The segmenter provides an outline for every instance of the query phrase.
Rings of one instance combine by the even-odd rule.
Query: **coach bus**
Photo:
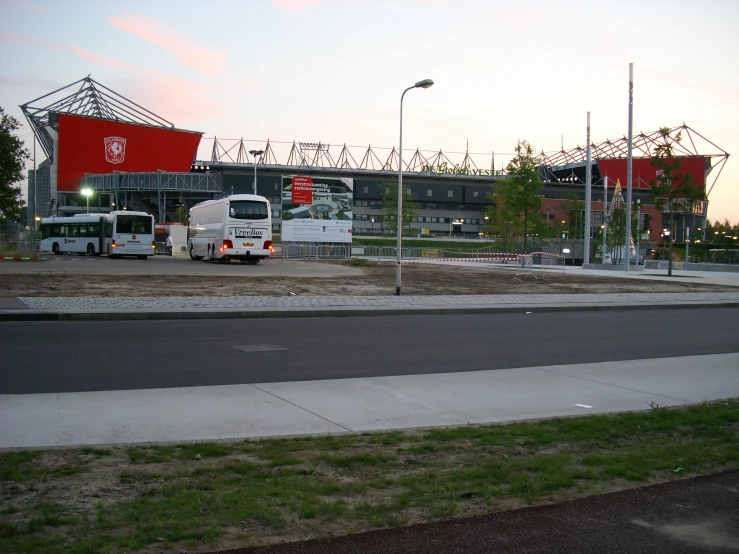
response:
[[[42,218],[40,222],[40,238],[39,249],[43,252],[52,252],[56,254],[69,253],[100,255],[103,250],[103,237],[105,225],[105,216],[100,214],[86,214],[72,217],[56,217]]]
[[[188,229],[188,249],[191,259],[227,262],[231,260],[238,260],[242,263],[256,263],[269,257],[272,247],[272,224],[270,204],[268,200],[261,196],[249,194],[238,194],[197,204],[190,209]]]
[[[135,256],[141,259],[156,255],[154,216],[145,212],[129,211],[114,211],[109,213],[105,219],[104,242],[104,251],[111,258],[117,258],[123,256]]]

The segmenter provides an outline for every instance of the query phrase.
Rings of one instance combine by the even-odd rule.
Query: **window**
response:
[[[474,191],[473,193],[473,197],[476,198],[479,196],[479,191]]]
[[[433,193],[431,189],[427,189],[427,196],[429,197],[433,196]]]
[[[234,219],[247,220],[260,220],[268,218],[268,213],[267,204],[263,202],[253,201],[240,201],[231,201],[229,207],[229,216]]]
[[[368,187],[366,186],[365,185],[364,190],[363,188],[365,194],[368,194]]]
[[[279,190],[279,185],[280,184],[276,183],[274,185],[274,190],[277,191]]]
[[[449,198],[453,198],[453,191],[451,190],[448,191],[448,196]]]
[[[119,215],[116,219],[116,233],[130,234],[134,234],[138,233],[143,234],[152,234],[152,218],[147,216],[139,216]]]

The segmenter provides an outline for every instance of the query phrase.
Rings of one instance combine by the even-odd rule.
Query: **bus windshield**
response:
[[[123,234],[152,234],[152,218],[148,216],[134,215],[117,215],[116,233]]]
[[[229,215],[231,219],[252,220],[261,220],[269,218],[267,203],[256,201],[240,200],[238,201],[231,201],[229,208]]]

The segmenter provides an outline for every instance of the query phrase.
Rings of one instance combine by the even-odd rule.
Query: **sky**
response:
[[[553,152],[586,144],[586,113],[590,111],[593,143],[622,138],[628,131],[628,66],[634,63],[634,133],[686,124],[731,155],[710,196],[709,218],[739,222],[739,37],[739,3],[735,0],[500,1],[496,0],[251,0],[231,1],[161,0],[110,2],[79,0],[0,0],[0,106],[25,123],[19,134],[31,147],[33,138],[18,106],[87,76],[171,121],[176,127],[204,132],[199,158],[209,160],[212,138],[316,142],[392,148],[399,140],[399,100],[404,89],[425,78],[435,80],[433,88],[411,90],[405,97],[403,123],[404,156],[407,161],[416,148],[432,151],[494,153],[496,169],[509,160],[518,140],[527,139],[537,151]],[[479,167],[490,167],[490,154],[476,156]]]

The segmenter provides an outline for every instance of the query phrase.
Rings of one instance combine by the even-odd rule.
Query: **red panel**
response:
[[[609,187],[615,187],[617,178],[621,185],[625,189],[627,182],[627,159],[605,159],[597,161],[601,175],[609,178]],[[632,161],[633,188],[650,189],[649,183],[655,179],[657,168],[651,165],[651,159],[645,158],[639,158]],[[687,173],[692,174],[694,182],[705,187],[705,177],[706,157],[681,157],[682,167],[678,174]]]
[[[297,205],[311,205],[313,202],[312,190],[313,192],[313,179],[310,177],[292,177],[292,199],[291,203]]]
[[[85,173],[107,174],[114,171],[129,172],[153,172],[159,170],[174,172],[188,172],[195,157],[201,137],[201,133],[153,127],[64,114],[59,114],[58,161],[58,191],[79,191],[81,179]]]

